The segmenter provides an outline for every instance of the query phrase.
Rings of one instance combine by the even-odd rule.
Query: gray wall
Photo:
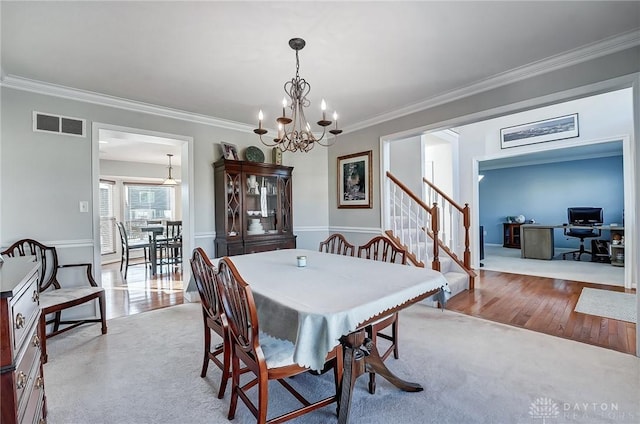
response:
[[[58,246],[62,259],[74,260],[79,256],[91,262],[93,255],[92,152],[91,125],[95,122],[157,132],[193,137],[194,179],[193,189],[195,245],[203,247],[213,255],[214,217],[213,162],[220,157],[219,142],[224,141],[236,144],[241,154],[248,145],[261,146],[269,163],[271,157],[270,150],[261,144],[253,132],[226,129],[204,124],[170,118],[2,87],[1,91],[0,198],[0,245],[7,246],[17,239],[30,237]],[[283,154],[283,164],[294,167],[294,227],[300,247],[317,248],[317,242],[327,236],[328,204],[327,149],[317,148],[307,154]],[[88,136],[83,138],[32,132],[32,114],[33,110],[86,119]],[[90,201],[90,213],[80,213],[77,205],[80,200]]]

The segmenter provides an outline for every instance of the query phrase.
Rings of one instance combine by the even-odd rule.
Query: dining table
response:
[[[244,280],[250,285],[256,304],[261,331],[275,337],[291,341],[294,345],[293,362],[316,371],[323,370],[326,356],[335,346],[342,343],[344,355],[344,371],[340,392],[338,424],[346,424],[349,419],[352,390],[357,378],[364,373],[374,372],[402,390],[415,392],[423,389],[420,384],[409,382],[392,373],[381,359],[376,347],[366,335],[365,329],[368,324],[387,317],[421,300],[438,293],[447,283],[442,273],[430,269],[302,249],[286,249],[227,257],[233,263]]]

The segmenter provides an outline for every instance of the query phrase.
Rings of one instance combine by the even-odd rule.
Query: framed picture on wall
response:
[[[233,144],[224,142],[221,142],[223,157],[228,160],[239,160],[238,152],[237,150],[237,146]]]
[[[370,151],[341,156],[337,158],[338,208],[372,208],[372,187],[373,183],[372,162],[372,151]]]
[[[556,140],[579,137],[578,122],[578,113],[568,115],[520,125],[506,128],[500,130],[501,147],[502,149]]]

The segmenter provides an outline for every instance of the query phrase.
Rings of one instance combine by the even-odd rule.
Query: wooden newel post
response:
[[[431,215],[431,226],[433,234],[433,244],[434,242],[433,252],[432,269],[440,272],[441,268],[439,258],[439,246],[438,242],[439,238],[439,211],[437,202],[434,202],[432,206]]]

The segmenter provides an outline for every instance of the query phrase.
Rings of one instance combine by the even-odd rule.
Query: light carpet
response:
[[[422,384],[426,390],[416,393],[403,393],[379,377],[375,396],[367,393],[367,377],[358,378],[354,391],[350,422],[371,424],[450,423],[461,424],[484,423],[637,423],[640,418],[640,359],[634,356],[479,319],[449,311],[442,311],[418,304],[400,312],[400,360],[388,359],[386,363],[397,374]],[[215,397],[221,372],[212,364],[206,379],[199,378],[202,354],[202,316],[199,304],[185,304],[108,321],[109,333],[103,336],[94,324],[54,337],[48,342],[49,360],[44,369],[50,424],[75,423],[225,423],[229,399],[229,388],[222,401]],[[306,374],[293,378],[293,384],[318,395],[332,391],[331,372],[321,376]],[[270,416],[297,404],[277,383],[271,383]],[[291,422],[298,423],[323,424],[337,422],[334,404]],[[254,417],[240,403],[233,424],[255,423]]]
[[[485,259],[480,261],[483,265],[483,269],[487,270],[511,273],[592,283],[606,284],[618,286],[624,286],[624,268],[613,266],[609,264],[590,262],[587,255],[582,255],[583,261],[561,260],[561,252],[568,250],[556,249],[556,255],[552,260],[526,259],[521,258],[521,250],[506,248],[494,245],[486,245],[485,250]]]
[[[637,317],[637,302],[635,294],[588,288],[583,288],[578,301],[574,310],[577,312],[636,323]]]

